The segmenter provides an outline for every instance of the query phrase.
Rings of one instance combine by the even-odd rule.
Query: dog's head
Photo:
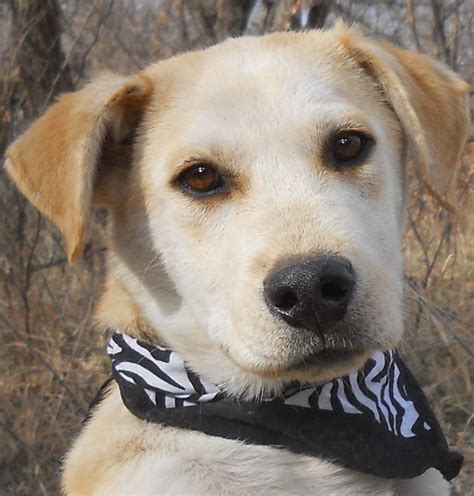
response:
[[[406,161],[411,155],[432,193],[445,203],[467,130],[467,86],[446,68],[422,56],[374,41],[340,24],[328,32],[289,33],[231,40],[203,51],[185,54],[153,66],[129,80],[106,75],[77,92],[62,97],[7,151],[8,169],[20,188],[64,232],[71,261],[80,257],[90,203],[109,206],[112,212],[110,273],[100,313],[104,325],[126,328],[144,321],[169,345],[182,353],[197,370],[233,388],[238,376],[266,381],[327,379],[358,367],[374,350],[394,347],[402,332],[402,262],[400,240],[404,222]]]

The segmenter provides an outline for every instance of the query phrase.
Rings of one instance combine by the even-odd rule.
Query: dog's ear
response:
[[[387,42],[378,42],[365,36],[356,28],[349,28],[340,22],[335,28],[340,42],[360,68],[372,78],[387,102],[397,115],[408,140],[410,155],[416,162],[427,188],[442,206],[451,211],[455,210],[455,201],[453,190],[456,171],[467,135],[470,120],[469,111],[469,93],[470,87],[448,68],[424,55],[400,49]]]
[[[82,255],[88,213],[97,184],[102,181],[104,157],[108,155],[110,160],[117,160],[119,154],[110,153],[110,148],[124,146],[132,141],[134,130],[138,124],[153,87],[151,79],[142,74],[129,79],[109,74],[101,77],[87,85],[79,91],[62,95],[35,123],[6,150],[6,168],[12,178],[31,203],[57,225],[66,240],[68,257],[72,263]]]

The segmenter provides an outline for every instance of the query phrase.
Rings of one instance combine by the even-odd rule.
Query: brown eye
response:
[[[370,145],[371,139],[362,133],[356,132],[343,132],[338,134],[333,142],[331,151],[332,157],[336,164],[346,165],[356,164],[365,157]]]
[[[201,194],[206,194],[211,193],[221,188],[224,182],[222,176],[211,165],[203,164],[198,164],[187,169],[178,176],[177,183],[178,183],[191,192]]]

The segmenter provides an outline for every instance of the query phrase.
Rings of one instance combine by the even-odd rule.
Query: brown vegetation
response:
[[[401,45],[436,56],[455,69],[472,85],[474,78],[473,30],[474,10],[472,3],[456,0],[334,1],[204,0],[82,1],[72,0],[5,0],[0,6],[1,59],[0,86],[0,152],[61,91],[79,86],[97,71],[108,68],[128,74],[153,61],[190,48],[206,46],[229,36],[299,27],[298,9],[303,2],[312,5],[311,26],[322,26],[341,16],[364,25],[369,33],[391,39]],[[55,494],[62,455],[79,429],[89,402],[108,374],[109,364],[103,349],[103,338],[91,329],[91,315],[104,268],[106,214],[96,212],[83,262],[70,268],[57,231],[32,208],[0,171],[0,494]],[[457,218],[442,210],[423,188],[413,171],[409,222],[405,242],[407,284],[406,297],[406,335],[402,350],[434,405],[452,444],[467,458],[464,470],[454,484],[459,495],[473,494],[474,477],[474,393],[473,370],[474,338],[472,312],[474,255],[472,249],[474,238],[469,226],[474,172],[474,139],[466,147],[457,187],[461,213]]]

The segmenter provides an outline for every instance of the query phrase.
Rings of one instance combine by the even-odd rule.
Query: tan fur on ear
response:
[[[62,95],[32,126],[6,150],[6,169],[24,195],[60,229],[66,239],[69,262],[74,262],[82,255],[88,214],[93,192],[95,175],[106,137],[114,143],[118,143],[130,136],[152,91],[152,82],[145,74],[129,79],[113,75],[104,75],[79,91]]]
[[[343,46],[364,71],[372,77],[397,115],[411,145],[411,153],[421,173],[428,190],[445,209],[455,211],[455,201],[453,189],[456,171],[467,135],[470,120],[469,107],[469,93],[470,87],[448,68],[424,55],[403,50],[387,42],[379,43],[365,36],[356,28],[349,28],[342,23],[338,23],[335,29]]]

